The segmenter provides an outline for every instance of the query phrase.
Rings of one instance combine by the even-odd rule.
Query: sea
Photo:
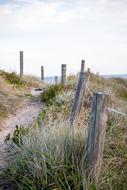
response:
[[[127,74],[116,74],[112,75],[100,75],[103,77],[107,79],[114,78],[120,78],[127,79]],[[55,77],[53,76],[49,77],[45,77],[44,81],[48,84],[55,84]],[[58,75],[58,83],[60,83],[61,79],[60,75],[59,77]]]
[[[45,77],[44,82],[46,82],[48,84],[55,84],[55,77],[51,77],[53,76],[49,77]],[[58,83],[60,83],[61,79],[60,75],[59,77],[58,75]]]
[[[127,79],[127,74],[113,74],[109,75],[100,75],[103,77],[108,79],[113,78],[120,78]]]

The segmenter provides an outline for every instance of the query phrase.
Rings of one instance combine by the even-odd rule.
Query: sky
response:
[[[90,68],[94,73],[98,72],[101,74],[118,74],[127,73],[127,0],[0,0],[0,68],[9,71],[14,71],[19,73],[19,51],[24,51],[24,69],[25,74],[30,74],[40,76],[40,69],[42,64],[45,69],[45,76],[51,76],[60,75],[61,69],[61,64],[67,64],[68,75],[77,73],[80,69],[81,60],[85,58],[86,64],[86,69]]]

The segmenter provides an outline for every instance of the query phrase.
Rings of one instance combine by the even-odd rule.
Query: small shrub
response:
[[[41,111],[40,112],[37,119],[37,123],[39,127],[41,126],[45,118],[46,114],[46,110],[45,109]]]
[[[126,79],[118,78],[113,78],[115,79],[110,79],[113,81],[117,83],[118,84],[123,85],[127,87],[127,80]]]
[[[1,75],[11,84],[15,84],[14,85],[20,86],[24,85],[24,83],[18,75],[14,72],[10,73],[2,71],[0,74]]]
[[[64,88],[63,85],[59,84],[57,85],[52,85],[47,88],[42,94],[42,101],[46,103],[47,105],[52,104],[52,102],[55,98],[58,93],[59,92]]]
[[[16,145],[20,147],[21,146],[23,145],[23,140],[22,142],[23,136],[27,135],[25,134],[28,134],[29,130],[29,128],[20,127],[17,125],[16,124],[16,128],[11,139],[10,134],[5,138],[5,142],[10,141],[8,140],[12,140]]]
[[[127,100],[127,88],[122,88],[120,89],[119,89],[118,93],[117,91],[118,96],[122,97],[122,98]]]

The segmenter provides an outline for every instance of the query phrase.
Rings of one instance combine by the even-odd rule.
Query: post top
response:
[[[85,60],[82,60],[81,63],[81,72],[84,72],[85,66]]]
[[[99,95],[110,96],[104,92],[94,92],[94,95]]]
[[[62,64],[62,67],[66,67],[66,64]]]
[[[82,60],[82,63],[85,63],[85,60]]]

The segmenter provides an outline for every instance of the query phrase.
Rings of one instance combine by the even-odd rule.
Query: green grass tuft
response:
[[[64,85],[59,84],[57,85],[52,85],[47,88],[42,94],[42,101],[46,103],[47,105],[52,104],[52,103],[55,99],[56,95],[61,91],[62,91],[64,87],[62,86]]]
[[[8,83],[18,86],[23,86],[24,84],[24,83],[20,77],[14,72],[10,73],[3,71],[0,72],[1,77],[2,75],[4,79],[5,78]]]
[[[25,190],[26,189],[45,189],[50,190],[56,189],[63,190],[72,189],[79,190],[83,190],[84,183],[84,177],[82,172],[84,167],[84,156],[83,151],[84,153],[85,140],[86,138],[83,132],[84,129],[76,129],[72,132],[70,129],[69,124],[65,122],[57,123],[56,122],[49,127],[47,126],[42,128],[36,129],[32,129],[30,133],[22,138],[24,143],[16,157],[16,159],[10,164],[9,168],[6,172],[7,175],[13,184],[14,183],[17,188],[20,187]]]

